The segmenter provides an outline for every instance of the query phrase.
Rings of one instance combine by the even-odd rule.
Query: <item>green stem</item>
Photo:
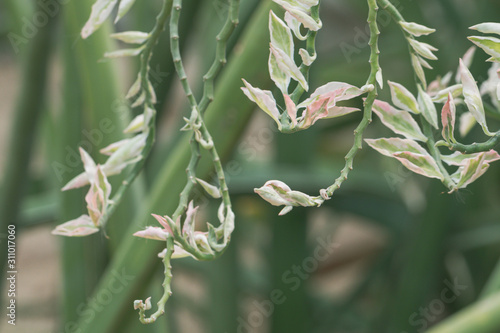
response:
[[[139,315],[141,323],[146,324],[154,323],[157,319],[159,317],[165,313],[165,305],[168,300],[172,294],[172,291],[170,286],[172,278],[171,268],[171,259],[174,249],[174,241],[172,237],[168,237],[166,243],[166,251],[164,259],[163,257],[164,269],[164,280],[162,285],[164,289],[163,295],[157,304],[158,306],[157,311],[147,318],[145,316],[145,309],[140,307]]]
[[[363,118],[355,130],[354,144],[345,157],[346,163],[339,176],[332,185],[327,188],[326,193],[327,197],[332,196],[335,191],[339,188],[343,182],[347,179],[350,172],[353,168],[353,162],[357,153],[362,147],[363,132],[372,121],[372,106],[378,94],[377,89],[376,75],[380,69],[379,60],[378,38],[380,33],[376,21],[378,8],[376,0],[368,0],[369,12],[367,21],[369,25],[370,35],[369,45],[371,50],[369,63],[371,68],[367,83],[373,85],[373,89],[368,95],[364,103]]]
[[[310,56],[314,56],[316,53],[315,43],[317,34],[317,31],[309,31],[306,43],[306,49]],[[295,104],[297,104],[300,98],[305,91],[301,85],[298,83],[295,89],[291,94],[290,97]],[[311,16],[315,21],[319,21],[319,8],[320,4],[319,1],[317,6],[311,7]],[[306,80],[308,80],[310,67],[302,63],[299,68]]]
[[[460,143],[450,143],[450,149],[464,153],[470,154],[471,153],[485,152],[495,148],[500,142],[500,131],[495,133],[495,135],[485,142],[481,143],[464,144]]]
[[[441,158],[441,154],[435,144],[434,134],[431,126],[422,115],[421,120],[424,134],[428,139],[426,143],[428,149],[431,155],[437,164],[439,169],[443,176],[443,180],[442,181],[447,188],[451,190],[455,187],[455,184],[451,178],[448,172],[444,166]]]
[[[219,33],[216,37],[217,44],[216,47],[216,53],[214,61],[208,71],[203,77],[204,84],[203,91],[203,95],[199,104],[199,108],[202,115],[212,100],[213,102],[214,94],[214,83],[215,79],[222,68],[226,63],[226,55],[227,43],[229,38],[238,24],[238,16],[240,0],[231,0],[229,6],[229,11],[228,16],[224,25]]]

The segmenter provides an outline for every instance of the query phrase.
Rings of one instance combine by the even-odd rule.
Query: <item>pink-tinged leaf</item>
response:
[[[456,115],[456,108],[451,93],[449,93],[448,101],[445,104],[442,109],[441,116],[441,120],[443,128],[442,135],[446,142],[451,142],[456,143],[454,136],[455,121]]]
[[[179,246],[174,244],[174,249],[171,259],[176,259],[183,258],[191,256],[193,259],[197,260],[199,260],[195,257],[190,253],[186,251],[182,248]],[[166,254],[166,249],[164,249],[164,250],[157,254],[159,258],[164,258]]]
[[[133,236],[149,239],[162,241],[166,241],[166,240],[169,235],[169,233],[163,229],[159,227],[155,227],[149,226],[144,230],[142,230],[134,233]]]
[[[395,106],[407,111],[417,114],[421,113],[420,112],[417,101],[413,95],[405,87],[398,83],[390,81],[388,81],[391,91],[391,95],[392,101]]]
[[[396,133],[402,135],[411,140],[417,140],[425,142],[427,141],[427,137],[422,133],[418,124],[413,118],[409,112],[402,110],[397,110],[388,103],[376,99],[373,104],[373,111],[381,120],[384,125]]]
[[[435,29],[429,28],[423,25],[417,24],[418,23],[400,21],[399,23],[402,27],[407,32],[415,37],[418,37],[424,35],[428,35],[436,31]]]
[[[421,85],[418,85],[418,99],[419,109],[424,117],[434,128],[438,129],[438,119],[437,112],[436,108],[432,99],[422,87]]]
[[[459,169],[460,175],[457,182],[456,189],[464,188],[473,182],[486,172],[490,165],[485,161],[486,156],[483,152],[474,158],[468,159],[465,165]]]
[[[468,154],[464,154],[459,152],[455,152],[450,155],[442,155],[442,160],[449,165],[460,166],[465,166],[468,162],[468,160],[472,159],[476,159],[479,155],[484,154],[484,163],[490,163],[495,161],[500,160],[500,155],[493,149],[486,152]]]
[[[360,111],[360,109],[359,108],[349,107],[338,106],[328,107],[328,114],[324,117],[321,118],[323,119],[327,119],[334,118],[346,115],[355,112]]]
[[[426,43],[415,41],[417,40],[410,38],[406,38],[413,49],[413,50],[421,56],[427,59],[433,60],[437,60],[437,57],[431,52],[433,51],[437,51],[437,49],[430,45]]]
[[[309,89],[307,81],[302,73],[298,67],[295,63],[294,59],[287,54],[282,50],[274,47],[273,44],[270,44],[270,49],[276,59],[279,68],[288,75],[295,80],[299,82],[299,83],[306,92]]]
[[[425,149],[421,147],[418,143],[414,141],[409,139],[395,138],[382,138],[378,139],[365,139],[365,142],[374,149],[380,153],[386,156],[391,157],[396,153],[405,152],[410,152],[423,155],[428,154]]]
[[[492,34],[499,34],[500,36],[500,23],[486,22],[485,23],[481,23],[473,26],[468,29],[476,30],[483,33]]]
[[[172,235],[174,234],[167,220],[167,217],[172,224],[173,224],[173,221],[167,216],[164,217],[156,214],[151,214],[160,224],[164,229],[164,230]]]
[[[399,152],[392,155],[401,162],[405,167],[414,172],[427,177],[432,178],[436,178],[442,180],[445,178],[440,171],[438,166],[434,159],[428,154],[420,154],[409,152]]]
[[[81,33],[82,38],[85,39],[88,37],[101,26],[111,13],[115,6],[118,0],[97,0],[92,7],[91,13],[89,18],[82,30]]]
[[[68,182],[61,190],[64,191],[79,188],[90,184],[89,177],[87,173],[83,172]]]
[[[246,87],[247,88],[241,88],[242,90],[249,99],[254,102],[265,112],[277,123],[279,129],[281,130],[281,124],[279,120],[280,114],[276,105],[276,102],[270,91],[264,90],[259,89],[254,87],[246,81],[247,80],[242,79]]]
[[[57,235],[71,237],[77,237],[86,236],[98,232],[99,228],[94,225],[94,224],[88,215],[81,215],[79,218],[72,220],[57,226],[51,233],[54,235]]]
[[[482,99],[477,85],[472,75],[469,70],[464,64],[460,58],[460,69],[461,77],[463,88],[463,94],[467,105],[469,110],[480,125],[483,129],[484,133],[490,136],[495,135],[489,131],[487,127]]]
[[[284,97],[287,113],[292,123],[292,128],[294,128],[297,124],[297,108],[295,104],[288,95],[284,94],[283,97]]]
[[[184,235],[192,240],[193,234],[194,236],[196,217],[197,211],[199,207],[198,206],[194,207],[193,201],[189,201],[188,207],[186,211],[186,215],[183,226],[182,233]]]
[[[482,49],[489,55],[498,61],[500,61],[500,39],[492,37],[471,36],[467,38],[470,40],[476,45]]]

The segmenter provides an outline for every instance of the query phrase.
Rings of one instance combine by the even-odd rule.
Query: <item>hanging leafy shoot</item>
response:
[[[271,92],[254,87],[244,79],[243,92],[276,122],[279,130],[284,133],[291,133],[307,129],[319,120],[343,116],[360,110],[356,108],[341,106],[340,102],[368,94],[364,103],[363,117],[355,132],[354,145],[346,156],[346,164],[340,175],[332,185],[320,191],[319,196],[310,196],[300,192],[291,190],[285,183],[273,179],[254,191],[275,206],[285,206],[279,215],[287,214],[294,206],[319,206],[333,194],[347,178],[353,167],[354,157],[361,148],[363,132],[371,121],[372,107],[377,95],[376,83],[382,86],[382,74],[379,64],[378,38],[379,32],[376,20],[378,7],[375,0],[368,1],[369,9],[368,21],[371,34],[369,44],[371,49],[370,62],[371,69],[369,77],[365,85],[359,88],[347,83],[331,81],[318,88],[308,97],[300,101],[303,94],[309,90],[307,79],[309,68],[316,58],[315,42],[316,34],[322,25],[319,16],[319,1],[309,0],[283,1],[273,0],[285,9],[284,22],[271,10],[269,20],[270,39],[269,70],[270,77],[281,92],[285,106],[279,108]],[[295,64],[295,49],[293,36],[306,44],[306,49],[300,48],[298,52],[301,60],[300,67]],[[292,92],[289,85],[292,79],[298,83]],[[304,35],[299,32],[302,24],[309,31]],[[280,113],[280,109],[286,110]]]
[[[127,189],[141,170],[154,142],[156,94],[148,77],[153,50],[167,24],[169,24],[171,50],[175,67],[191,107],[191,114],[184,118],[187,124],[180,130],[191,132],[191,159],[187,167],[187,182],[180,196],[179,204],[172,217],[153,214],[162,227],[152,226],[135,233],[134,236],[166,242],[165,250],[159,254],[165,265],[164,293],[158,304],[158,309],[147,318],[146,311],[151,309],[151,300],[135,301],[134,308],[139,310],[140,321],[145,324],[153,322],[165,312],[165,304],[171,293],[170,283],[172,278],[170,260],[176,258],[190,256],[198,260],[213,260],[220,256],[228,246],[234,226],[234,216],[222,166],[212,138],[204,122],[203,113],[213,99],[214,82],[222,67],[226,62],[226,48],[227,42],[238,22],[239,0],[231,0],[226,21],[216,39],[217,49],[212,66],[203,77],[204,84],[203,95],[198,103],[188,84],[180,52],[178,28],[180,15],[182,10],[182,0],[164,0],[162,9],[157,18],[155,26],[149,33],[137,31],[129,31],[111,34],[111,37],[134,46],[130,48],[107,52],[105,58],[140,57],[140,68],[135,81],[125,96],[132,101],[132,108],[141,107],[144,111],[132,120],[124,131],[135,136],[114,143],[102,149],[101,153],[109,156],[104,164],[96,164],[90,155],[81,147],[80,152],[85,171],[70,181],[62,190],[67,190],[90,185],[86,198],[88,213],[56,227],[52,234],[67,236],[84,236],[96,233],[103,228]],[[221,200],[217,227],[209,223],[206,232],[195,231],[195,219],[198,208],[192,199],[196,185],[200,185],[211,197]],[[111,13],[117,4],[117,0],[99,0],[93,5],[91,15],[81,32],[82,38],[87,38],[101,26]],[[196,177],[196,169],[202,148],[208,151],[218,178],[219,185],[214,185]],[[129,166],[133,166],[125,180],[111,197],[112,189],[107,177],[119,174]],[[121,0],[115,22],[125,15],[135,1]]]

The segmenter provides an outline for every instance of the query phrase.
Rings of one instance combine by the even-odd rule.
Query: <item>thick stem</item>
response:
[[[468,154],[472,153],[485,152],[495,148],[500,142],[500,131],[495,133],[495,135],[485,142],[481,143],[464,144],[460,143],[451,143],[449,147],[453,150]]]

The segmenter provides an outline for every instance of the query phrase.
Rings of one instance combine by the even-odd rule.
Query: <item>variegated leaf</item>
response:
[[[417,37],[424,35],[428,35],[436,31],[435,29],[429,28],[423,25],[411,22],[407,22],[401,21],[399,23],[405,31],[414,36]]]
[[[500,40],[499,38],[489,37],[475,36],[468,37],[468,39],[472,41],[474,44],[483,49],[483,50],[497,61],[500,61]]]
[[[475,153],[469,154],[464,154],[460,152],[455,152],[450,155],[441,155],[442,160],[449,165],[456,166],[465,166],[469,159],[476,159],[479,155],[484,154],[484,163],[490,163],[495,161],[500,160],[500,154],[493,149],[486,152]]]
[[[151,34],[147,33],[138,31],[125,31],[127,32],[114,33],[109,36],[113,38],[121,41],[125,43],[134,44],[141,44],[147,41]]]
[[[247,80],[242,79],[245,85],[245,88],[241,88],[242,90],[249,99],[254,102],[276,122],[280,131],[282,127],[279,118],[280,118],[280,114],[276,105],[276,102],[270,91],[263,90],[254,87],[246,81]]]
[[[422,65],[419,59],[420,58],[419,56],[414,54],[415,53],[411,53],[411,61],[413,69],[415,73],[424,87],[425,90],[427,86],[427,83],[424,70],[423,69]]]
[[[489,163],[485,163],[485,155],[486,154],[482,153],[474,158],[468,159],[465,165],[460,169],[460,175],[457,182],[456,189],[464,188],[476,180],[482,175],[486,172],[489,167]]]
[[[434,128],[438,129],[438,120],[437,111],[432,99],[422,87],[418,84],[418,99],[419,109],[424,117]]]
[[[462,60],[460,58],[460,65],[461,79],[463,87],[463,93],[465,100],[469,110],[472,114],[476,120],[481,126],[485,134],[492,136],[494,134],[489,131],[487,126],[485,117],[485,113],[481,96],[477,85],[473,77],[468,68],[464,65]]]
[[[486,33],[499,34],[500,36],[500,23],[487,22],[485,23],[481,23],[470,27],[470,29],[480,31],[478,32]]]
[[[407,139],[391,138],[383,138],[375,140],[369,138],[364,140],[373,148],[384,155],[398,159],[405,167],[414,172],[430,178],[444,179],[435,160],[419,145],[415,141]]]
[[[381,120],[384,125],[389,128],[396,133],[404,136],[409,139],[422,141],[425,142],[427,141],[427,137],[422,133],[419,126],[410,114],[409,112],[402,110],[398,110],[393,107],[388,103],[379,100],[375,100],[373,104],[373,110]]]
[[[94,225],[94,224],[88,215],[82,215],[76,219],[69,221],[57,226],[51,233],[54,235],[57,235],[71,237],[80,237],[89,235],[98,232],[99,228]]]
[[[442,109],[441,116],[442,127],[443,125],[442,135],[446,142],[451,142],[455,143],[456,141],[454,137],[454,132],[456,112],[456,107],[450,92],[448,99]]]
[[[271,43],[270,46],[271,51],[275,57],[279,68],[280,69],[295,80],[299,82],[299,83],[306,92],[309,88],[308,83],[304,76],[298,67],[295,63],[294,59],[292,58],[282,50],[274,47]]]
[[[117,15],[115,21],[116,24],[123,16],[125,16],[130,9],[132,7],[136,0],[120,0],[120,2]]]
[[[114,8],[118,1],[119,0],[97,0],[92,7],[91,13],[89,18],[82,30],[81,33],[82,38],[85,39],[88,37],[100,27],[109,16]]]
[[[420,112],[417,101],[411,92],[399,83],[388,81],[391,91],[391,96],[393,104],[398,107],[416,114],[419,114]]]
[[[409,43],[416,53],[417,53],[421,56],[427,59],[433,60],[437,60],[437,57],[431,52],[433,51],[437,51],[437,49],[430,45],[429,44],[417,41],[416,40],[411,38],[407,38],[407,39]]]

